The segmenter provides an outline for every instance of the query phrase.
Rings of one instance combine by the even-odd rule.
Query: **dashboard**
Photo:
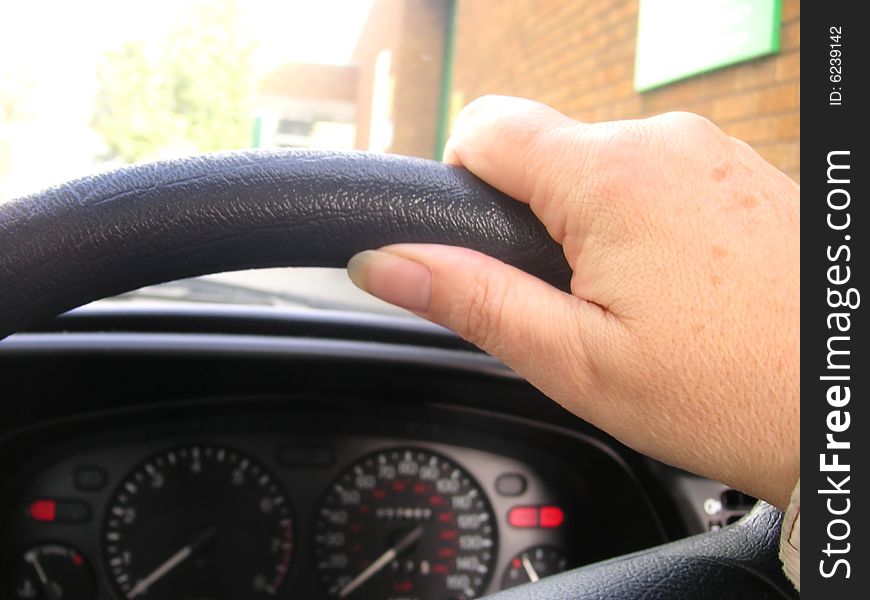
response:
[[[397,327],[382,321],[346,322],[251,315],[213,315],[125,311],[80,311],[42,329],[16,335],[0,345],[0,369],[16,401],[4,404],[7,421],[0,437],[0,540],[0,599],[76,600],[318,598],[468,599],[483,596],[579,566],[645,548],[739,518],[752,502],[715,483],[689,476],[639,456],[560,409],[494,361],[444,333],[421,325]]]
[[[572,447],[570,454],[532,446],[510,435],[511,425],[487,414],[434,410],[426,422],[412,420],[386,405],[349,417],[337,402],[334,411],[310,410],[267,416],[259,410],[242,425],[237,419],[180,415],[143,427],[114,427],[111,434],[95,435],[85,443],[59,444],[19,469],[22,473],[3,531],[17,541],[16,556],[8,556],[7,598],[33,598],[40,590],[40,569],[62,586],[66,598],[281,598],[289,590],[304,597],[391,597],[472,598],[618,553],[630,546],[614,534],[629,525],[637,547],[664,539],[655,515],[636,483],[607,448],[586,439],[561,440]],[[606,480],[607,495],[593,486]],[[531,434],[531,424],[514,425]]]

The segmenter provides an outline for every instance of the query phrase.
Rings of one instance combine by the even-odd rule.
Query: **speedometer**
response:
[[[267,469],[252,458],[231,448],[202,445],[189,445],[168,450],[145,461],[120,484],[108,508],[104,531],[104,550],[107,570],[119,597],[128,600],[140,598],[164,598],[210,600],[224,600],[268,598],[276,595],[282,586],[292,555],[292,522],[288,499],[279,482]]]
[[[486,495],[468,472],[451,460],[428,450],[413,448],[400,448],[376,452],[351,465],[331,484],[318,510],[314,538],[316,568],[327,592],[337,598],[453,599],[464,600],[478,596],[489,581],[497,551],[497,535],[495,519]]]

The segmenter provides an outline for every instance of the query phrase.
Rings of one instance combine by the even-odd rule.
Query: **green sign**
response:
[[[640,0],[634,85],[636,90],[645,91],[681,79],[728,65],[777,52],[779,48],[781,0]]]

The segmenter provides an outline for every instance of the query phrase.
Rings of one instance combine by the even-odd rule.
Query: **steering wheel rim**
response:
[[[0,206],[0,339],[36,322],[100,298],[165,281],[228,270],[282,266],[342,266],[358,251],[397,242],[430,242],[465,246],[493,255],[567,291],[572,274],[563,254],[527,206],[510,199],[462,169],[420,159],[385,155],[296,151],[221,153],[136,166],[84,178]],[[779,569],[777,550],[781,513],[763,502],[743,521],[723,531],[697,536],[581,569],[499,594],[497,598],[708,598],[793,597],[793,591]]]
[[[342,266],[357,251],[405,241],[434,242],[468,246],[493,254],[566,290],[571,275],[561,251],[527,207],[508,198],[464,170],[425,160],[386,155],[297,151],[258,151],[215,154],[134,166],[78,180],[0,206],[0,338],[28,324],[103,297],[170,280],[222,271],[281,266]]]

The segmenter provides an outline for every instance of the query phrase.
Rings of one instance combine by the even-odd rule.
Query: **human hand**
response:
[[[451,329],[501,360],[555,401],[639,451],[670,464],[715,479],[785,508],[799,475],[799,392],[800,342],[799,187],[745,144],[729,137],[704,118],[686,113],[670,113],[648,119],[581,125],[541,104],[513,98],[484,96],[460,112],[444,160],[465,167],[501,191],[528,205],[562,247],[573,272],[570,295],[491,257],[467,249],[435,245],[400,244],[361,253],[347,265],[353,282],[368,292]]]

